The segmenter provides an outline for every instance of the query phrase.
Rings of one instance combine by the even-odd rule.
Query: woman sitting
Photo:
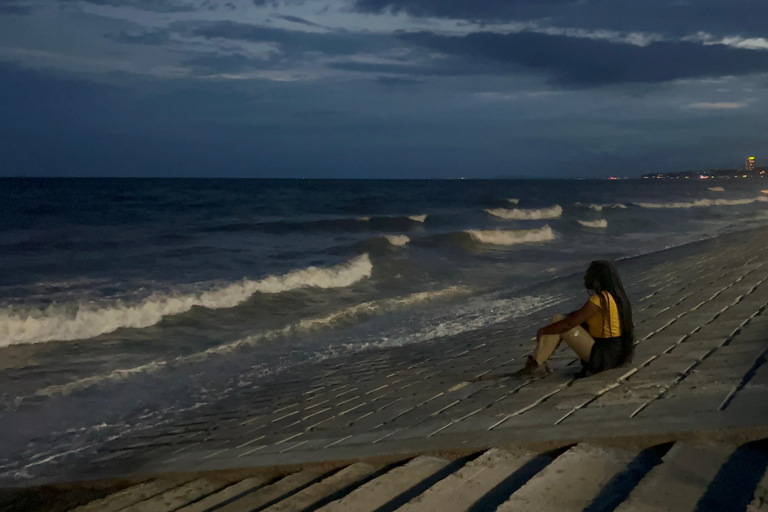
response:
[[[525,367],[516,373],[520,376],[545,376],[550,370],[546,362],[563,340],[572,349],[581,360],[583,369],[577,376],[587,376],[630,363],[634,352],[634,330],[631,307],[617,270],[611,262],[600,260],[591,263],[584,277],[584,284],[592,297],[578,310],[566,315],[556,315],[552,318],[551,323],[537,332],[537,344],[532,355],[528,355]]]

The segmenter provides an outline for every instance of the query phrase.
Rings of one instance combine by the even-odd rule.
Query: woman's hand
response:
[[[588,300],[580,309],[571,313],[561,320],[546,326],[538,330],[537,335],[537,342],[542,336],[549,335],[562,334],[584,323],[600,311],[600,307]]]

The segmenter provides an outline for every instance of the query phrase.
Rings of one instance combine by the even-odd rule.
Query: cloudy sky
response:
[[[633,176],[648,172],[741,166],[748,154],[768,162],[768,2],[761,0],[0,0],[0,176],[170,176],[442,178]]]

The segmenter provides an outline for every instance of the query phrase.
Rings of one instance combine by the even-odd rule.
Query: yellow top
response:
[[[602,338],[621,337],[621,329],[619,312],[615,301],[611,294],[606,291],[602,291],[608,304],[609,316],[602,309],[599,295],[595,294],[590,299],[591,302],[601,308],[602,310],[587,320],[588,330],[589,334],[593,337]]]

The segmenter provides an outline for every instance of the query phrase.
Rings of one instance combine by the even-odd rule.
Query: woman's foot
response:
[[[547,363],[538,364],[531,354],[527,356],[527,357],[525,366],[514,374],[515,376],[520,377],[537,378],[544,377],[550,373],[551,371]]]

